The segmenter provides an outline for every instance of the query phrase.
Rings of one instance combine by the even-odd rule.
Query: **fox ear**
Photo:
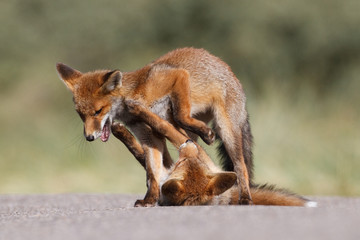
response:
[[[121,86],[122,82],[121,83],[122,78],[122,74],[119,70],[115,70],[107,73],[103,76],[103,80],[104,82],[101,88],[104,93],[108,93],[116,89],[116,87]]]
[[[237,179],[236,173],[232,172],[219,172],[221,173],[217,173],[212,176],[211,177],[210,181],[206,187],[206,192],[210,195],[219,195],[221,194],[230,188],[234,185]]]
[[[74,86],[77,78],[79,78],[82,74],[81,72],[70,67],[62,63],[57,63],[56,66],[57,70],[61,80],[63,81],[68,88],[68,89],[72,91],[74,90]]]
[[[161,191],[164,196],[173,198],[178,196],[184,192],[184,186],[181,181],[182,180],[176,179],[169,179],[171,180],[167,180],[163,185],[162,184]]]

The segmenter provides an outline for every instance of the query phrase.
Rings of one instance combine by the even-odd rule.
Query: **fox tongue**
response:
[[[106,142],[109,138],[110,134],[110,130],[108,124],[105,124],[102,130],[102,135],[101,133],[100,139],[104,142]]]

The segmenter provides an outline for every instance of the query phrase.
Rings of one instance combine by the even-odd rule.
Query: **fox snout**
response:
[[[86,140],[90,142],[95,140],[94,136],[92,135],[88,135],[90,136],[85,136]]]
[[[86,140],[90,142],[95,140],[95,139],[94,135],[90,134],[91,135],[86,135],[85,130],[84,128],[84,135],[86,139]]]
[[[101,120],[93,119],[89,119],[84,122],[84,135],[87,141],[91,142],[98,138],[99,138],[104,142],[105,142],[109,139],[111,131],[110,128],[111,123],[110,119],[106,116]]]

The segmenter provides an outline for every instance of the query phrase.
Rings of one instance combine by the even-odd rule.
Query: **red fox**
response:
[[[170,124],[137,102],[132,101],[128,101],[127,104],[131,113],[142,119],[153,128],[156,132],[165,136],[179,149],[179,158],[175,164],[166,170],[168,176],[160,182],[161,189],[159,205],[173,205],[177,206],[194,205],[230,205],[239,204],[239,190],[237,184],[237,175],[233,172],[220,170],[200,146],[179,132]],[[277,189],[273,186],[269,185],[257,185],[253,184],[250,189],[254,205],[304,206],[311,207],[316,207],[316,202],[310,201],[300,196],[281,189]],[[138,157],[144,157],[143,151],[137,141],[132,135],[128,135],[125,142],[127,147]],[[124,126],[115,122],[112,126],[112,133],[123,141],[123,135]]]
[[[235,172],[223,171],[213,166],[208,164],[208,161],[204,160],[199,153],[198,145],[189,140],[180,146],[179,151],[179,158],[176,164],[172,168],[168,177],[161,187],[161,193],[159,203],[161,205],[188,206],[189,205],[234,205],[238,204],[239,192],[236,181],[237,177]],[[316,206],[315,202],[310,201],[302,197],[282,189],[276,189],[273,185],[254,185],[250,187],[250,191],[254,205],[267,205],[290,206]]]
[[[136,205],[155,205],[160,195],[159,183],[163,176],[162,168],[171,166],[172,160],[166,147],[165,138],[153,132],[149,126],[132,115],[125,104],[126,100],[136,100],[164,119],[170,122],[177,128],[192,139],[196,140],[194,133],[202,138],[208,145],[215,141],[215,134],[206,124],[212,121],[217,135],[221,140],[218,152],[222,155],[224,169],[236,172],[240,193],[239,203],[244,204],[252,204],[250,189],[253,165],[251,147],[252,149],[252,137],[247,112],[245,106],[246,99],[242,86],[228,65],[221,60],[202,49],[185,48],[172,51],[140,69],[133,72],[125,72],[105,70],[83,73],[59,62],[56,67],[60,77],[73,94],[75,108],[84,123],[84,135],[89,142],[99,138],[104,142],[109,139],[111,124],[116,120],[123,122],[136,136],[139,140],[145,155],[145,159],[150,161],[146,166],[144,158],[138,157],[139,162],[146,168],[148,190],[144,199],[138,201]],[[121,133],[125,134],[124,140],[129,133],[124,129]]]

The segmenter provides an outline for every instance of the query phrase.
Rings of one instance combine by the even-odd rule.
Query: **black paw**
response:
[[[248,198],[242,198],[239,200],[239,204],[242,205],[254,205],[254,204],[252,200]]]
[[[215,133],[210,129],[208,129],[207,134],[205,134],[202,138],[202,139],[206,144],[211,145],[213,142],[214,144],[215,138]]]
[[[142,200],[137,200],[134,205],[134,207],[154,207],[156,205],[156,201]]]

